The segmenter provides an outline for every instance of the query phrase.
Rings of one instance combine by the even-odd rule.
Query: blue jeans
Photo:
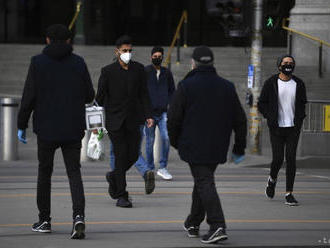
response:
[[[153,116],[153,118],[155,122],[153,126],[149,128],[145,127],[146,139],[146,157],[149,168],[149,169],[153,170],[155,168],[154,159],[153,149],[155,138],[155,130],[157,125],[158,127],[160,132],[161,138],[161,151],[159,165],[160,163],[160,169],[166,168],[167,166],[169,150],[169,140],[167,128],[167,113],[165,112],[160,116]]]
[[[142,155],[141,148],[144,135],[145,137],[144,130],[144,125],[140,125],[141,140],[140,142],[139,153],[139,157],[135,164],[135,166],[138,171],[141,175],[142,176],[144,176],[145,172],[149,170],[150,170],[148,165],[143,156]],[[114,170],[115,166],[115,157],[112,144],[110,140],[110,167],[112,171]]]

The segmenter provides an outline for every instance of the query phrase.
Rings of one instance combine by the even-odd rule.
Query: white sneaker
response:
[[[165,180],[172,180],[173,177],[172,176],[168,171],[166,168],[161,168],[163,169],[158,169],[157,174],[157,175],[161,177]]]

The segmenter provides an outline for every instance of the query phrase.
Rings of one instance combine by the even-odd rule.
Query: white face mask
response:
[[[133,54],[126,52],[128,53],[124,53],[120,55],[120,59],[126,64],[128,64],[131,59],[132,55]]]

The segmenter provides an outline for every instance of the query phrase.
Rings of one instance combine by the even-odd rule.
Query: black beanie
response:
[[[65,26],[61,24],[56,24],[49,26],[46,31],[46,37],[47,37],[52,41],[65,41],[71,38],[71,33],[69,29]]]
[[[193,52],[192,57],[196,62],[207,64],[213,62],[214,58],[213,53],[209,47],[205,46],[200,46],[196,48],[195,48]]]
[[[295,59],[293,58],[294,57],[288,54],[285,55],[283,55],[277,59],[277,68],[279,68],[280,67],[282,62],[284,58],[288,57],[292,59],[295,66]]]
[[[157,52],[160,52],[163,56],[164,52],[164,49],[162,47],[156,46],[154,47],[153,48],[151,52],[151,56],[152,55]]]

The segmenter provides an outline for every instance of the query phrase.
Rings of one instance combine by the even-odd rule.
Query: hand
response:
[[[239,164],[240,163],[245,159],[245,155],[240,155],[233,153],[232,154],[232,160],[235,164]]]
[[[24,130],[18,129],[18,133],[17,134],[19,141],[25,144],[27,143],[26,138],[26,130]]]
[[[149,128],[153,126],[154,124],[154,120],[150,118],[150,119],[145,120],[147,121],[147,127]]]

